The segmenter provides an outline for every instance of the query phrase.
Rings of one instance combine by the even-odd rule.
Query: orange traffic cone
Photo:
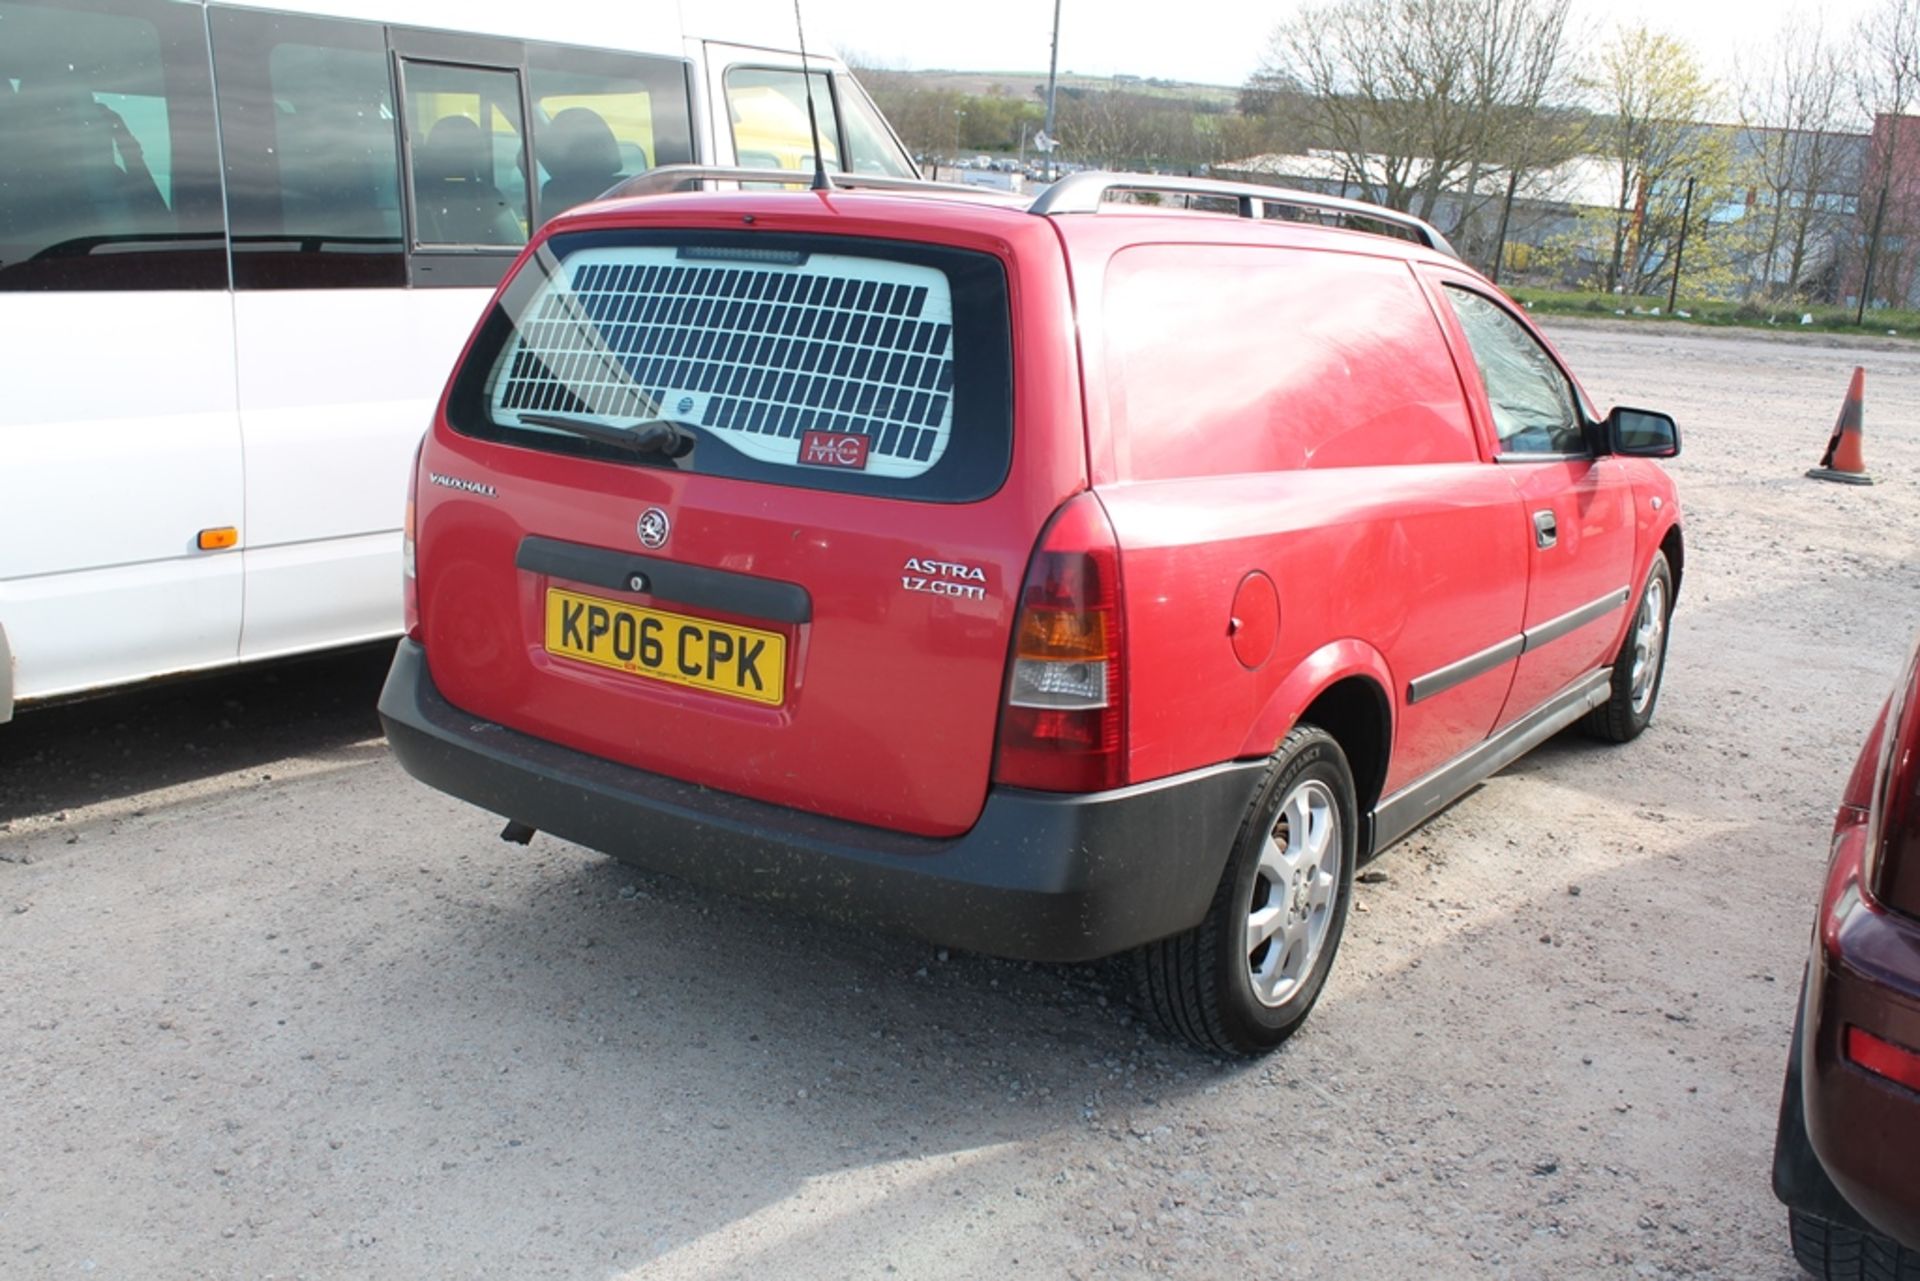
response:
[[[1806,473],[1807,477],[1859,485],[1874,484],[1873,479],[1867,474],[1862,451],[1864,368],[1856,366],[1849,389],[1820,465]]]

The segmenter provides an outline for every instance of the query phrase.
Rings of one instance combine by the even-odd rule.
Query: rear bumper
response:
[[[444,700],[432,680],[421,645],[403,639],[378,705],[392,751],[409,774],[438,789],[509,818],[643,867],[746,896],[770,899],[830,917],[868,922],[967,950],[1022,959],[1074,962],[1109,955],[1189,928],[1206,912],[1265,762],[1232,763],[1107,793],[1077,797],[994,787],[973,829],[951,840],[914,837],[759,802],[603,760],[472,717]]]
[[[1853,1026],[1900,1045],[1920,1048],[1920,924],[1881,908],[1864,894],[1860,880],[1867,827],[1863,822],[1838,828],[1807,980],[1800,1053],[1805,1125],[1813,1152],[1847,1202],[1875,1228],[1910,1248],[1920,1248],[1920,1096],[1850,1062],[1845,1051],[1846,1028]]]

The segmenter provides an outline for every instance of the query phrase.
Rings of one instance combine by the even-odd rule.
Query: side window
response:
[[[542,222],[573,206],[595,199],[616,183],[659,165],[687,163],[693,158],[686,63],[672,59],[611,54],[536,45],[529,50],[529,86],[534,115],[534,152],[539,181],[535,195],[537,219]]]
[[[397,131],[384,33],[378,24],[313,19],[220,7],[210,11],[236,288],[398,287],[405,284]]]
[[[225,288],[227,275],[211,89],[201,9],[147,0],[0,0],[0,290],[135,290]]]
[[[918,176],[875,107],[851,76],[836,76],[839,104],[847,126],[849,160],[849,171],[858,174],[877,174],[911,179]]]
[[[1481,295],[1449,284],[1445,291],[1461,323],[1484,382],[1502,453],[1578,454],[1588,452],[1581,418],[1570,383],[1546,351],[1503,308]]]
[[[416,247],[518,247],[526,242],[530,221],[527,178],[522,161],[523,128],[517,71],[407,60],[402,63],[413,205],[412,241]]]
[[[810,170],[814,162],[814,149],[808,117],[807,92],[800,71],[733,66],[726,73],[724,83],[737,160],[744,167]],[[842,169],[839,148],[839,125],[827,72],[811,73],[813,103],[826,166],[834,170]]]
[[[1393,259],[1289,248],[1151,245],[1124,250],[1110,264],[1105,289],[1106,347],[1103,355],[1118,461],[1127,477],[1142,480],[1318,468],[1469,462],[1478,458],[1465,398],[1438,322],[1406,265]]]

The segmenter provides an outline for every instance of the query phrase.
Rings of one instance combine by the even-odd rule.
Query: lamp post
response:
[[[1695,178],[1689,175],[1684,200],[1682,221],[1674,255],[1674,264],[1668,302],[1667,315],[1671,316],[1677,306],[1677,296],[1683,262],[1683,256],[1690,224],[1690,218],[1695,188]]]
[[[1055,0],[1050,62],[1047,90],[1046,113],[1042,133],[1049,141],[1047,149],[1047,177],[1051,182],[1056,175],[1054,164],[1054,146],[1055,110],[1060,18],[1062,0]]]
[[[1891,180],[1884,180],[1881,185],[1868,242],[1864,273],[1856,313],[1856,326],[1864,325],[1864,314],[1867,309],[1877,263],[1882,227]]]

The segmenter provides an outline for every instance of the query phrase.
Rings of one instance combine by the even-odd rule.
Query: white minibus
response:
[[[400,544],[408,464],[448,370],[492,289],[538,222],[650,167],[684,163],[812,168],[805,100],[811,82],[828,169],[915,178],[898,140],[841,63],[818,55],[804,78],[791,5],[612,4],[593,0],[290,0],[273,8],[243,0],[0,0],[0,723],[22,705],[147,679],[377,639],[400,631]]]

